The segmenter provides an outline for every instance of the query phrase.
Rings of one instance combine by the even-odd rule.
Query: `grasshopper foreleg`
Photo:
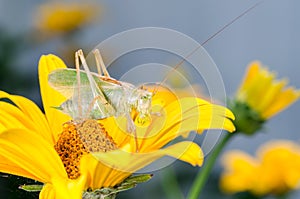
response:
[[[127,124],[127,131],[131,133],[135,133],[136,131],[136,127],[133,120],[132,119],[129,113],[126,114]]]
[[[136,148],[136,152],[138,152],[138,140],[137,136],[136,127],[133,120],[132,119],[129,113],[126,113],[127,123],[127,131],[133,135],[135,140]]]

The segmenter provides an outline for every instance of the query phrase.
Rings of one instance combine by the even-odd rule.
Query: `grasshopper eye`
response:
[[[144,100],[148,99],[148,97],[146,96],[142,96],[141,99]]]

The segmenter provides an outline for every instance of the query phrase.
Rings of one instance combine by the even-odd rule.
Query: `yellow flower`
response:
[[[261,62],[253,62],[249,64],[248,71],[245,76],[244,80],[237,92],[236,99],[241,102],[247,103],[252,109],[258,112],[263,119],[267,119],[273,116],[286,108],[294,102],[300,97],[300,92],[291,87],[286,88],[287,82],[286,80],[276,80],[276,75],[265,68],[261,67]]]
[[[78,29],[96,19],[97,12],[99,12],[99,8],[97,5],[86,2],[81,3],[77,2],[63,2],[53,1],[55,2],[50,2],[43,4],[39,7],[35,16],[35,25],[38,29],[47,34],[60,33],[68,33]]]
[[[126,127],[125,117],[116,118],[112,117],[99,120],[88,119],[82,122],[72,121],[70,117],[52,107],[58,106],[67,99],[48,85],[48,76],[51,71],[66,67],[62,60],[53,55],[41,56],[39,64],[39,74],[41,93],[45,114],[43,114],[33,102],[23,97],[0,92],[0,99],[6,98],[12,101],[15,105],[4,101],[0,101],[0,172],[8,173],[33,179],[45,184],[40,194],[40,198],[81,198],[84,191],[98,189],[104,187],[113,187],[119,184],[134,172],[165,155],[180,159],[196,166],[202,165],[203,155],[199,146],[191,141],[183,141],[175,143],[171,143],[174,139],[193,130],[201,131],[212,128],[224,129],[231,132],[235,130],[231,121],[234,117],[232,113],[224,107],[212,104],[198,98],[188,98],[178,99],[170,91],[160,88],[153,98],[153,112],[161,111],[162,115],[154,115],[149,125],[139,125],[136,130],[137,136],[133,136],[125,131]]]
[[[275,74],[270,72],[265,68],[261,67],[260,62],[252,62],[249,66],[248,72],[246,74],[244,80],[241,85],[237,92],[236,97],[230,102],[229,106],[233,112],[237,117],[237,119],[234,123],[238,131],[246,134],[251,135],[260,129],[261,129],[265,121],[271,117],[275,115],[286,108],[294,102],[299,99],[300,95],[300,91],[295,89],[291,87],[286,88],[287,80],[275,80]]]
[[[251,186],[256,182],[257,176],[258,175],[252,175],[257,172],[257,170],[258,164],[256,160],[249,155],[241,151],[229,151],[231,152],[227,152],[222,161],[224,166],[225,170],[221,178],[220,184],[222,189],[226,192],[229,193],[242,192],[247,190],[251,190]]]
[[[224,157],[223,162],[225,169],[224,173],[222,175],[220,183],[221,187],[225,192],[230,193],[249,191],[256,195],[260,196],[272,194],[275,195],[280,195],[285,194],[291,190],[300,188],[300,146],[297,144],[290,141],[279,140],[270,142],[262,146],[257,152],[257,157],[252,157],[243,152],[235,151],[228,152]]]

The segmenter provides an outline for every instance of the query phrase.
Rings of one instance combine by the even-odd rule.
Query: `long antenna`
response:
[[[157,92],[159,87],[166,81],[171,73],[176,70],[186,61],[186,59],[193,55],[196,51],[218,35],[235,22],[248,13],[255,8],[265,0],[261,0],[250,7],[243,12],[241,14],[234,18],[228,23],[223,26],[223,27],[213,34],[207,39],[194,49],[184,58],[177,64],[171,70],[157,86],[155,90],[153,92],[153,96]]]

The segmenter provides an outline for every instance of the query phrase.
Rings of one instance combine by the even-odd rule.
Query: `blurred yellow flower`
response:
[[[286,108],[294,102],[300,97],[300,91],[295,89],[291,87],[286,88],[287,82],[286,80],[276,80],[276,75],[265,68],[261,66],[261,63],[256,61],[249,64],[248,72],[246,74],[243,82],[237,92],[236,96],[236,100],[246,103],[254,110],[258,112],[263,119],[267,119],[273,116]]]
[[[41,5],[38,9],[35,16],[35,24],[36,28],[46,34],[69,33],[74,31],[84,26],[97,19],[97,15],[99,14],[100,10],[99,6],[93,3],[85,2],[67,2],[51,1]]]
[[[159,89],[153,98],[153,111],[162,110],[163,114],[157,117],[153,116],[151,124],[147,126],[136,126],[137,139],[124,130],[126,125],[125,119],[112,117],[101,120],[94,120],[88,119],[80,123],[72,121],[70,117],[52,107],[58,106],[67,99],[48,85],[48,75],[54,70],[67,67],[61,59],[53,55],[41,56],[39,64],[39,74],[41,93],[45,113],[44,115],[33,102],[23,97],[10,94],[0,91],[0,99],[6,98],[12,101],[15,105],[0,100],[0,172],[17,175],[33,179],[45,184],[40,194],[40,198],[81,198],[84,191],[116,186],[133,173],[163,156],[167,155],[187,162],[195,166],[201,166],[204,158],[201,148],[197,144],[190,141],[182,141],[175,143],[169,143],[176,138],[193,130],[201,131],[212,128],[224,129],[231,132],[235,130],[231,120],[235,118],[232,113],[224,107],[215,105],[198,98],[186,98],[178,99],[169,90]]]
[[[299,99],[300,95],[300,91],[295,89],[291,87],[286,88],[287,80],[276,80],[275,77],[276,77],[274,73],[269,72],[266,68],[262,67],[260,62],[252,62],[249,66],[248,71],[245,76],[244,80],[240,86],[238,90],[234,99],[229,103],[229,107],[237,117],[236,121],[233,121],[238,131],[250,135],[261,129],[265,121],[276,114],[285,109],[294,102]]]
[[[226,153],[223,159],[223,163],[225,170],[221,176],[220,185],[223,191],[229,193],[234,193],[248,191],[258,196],[273,195],[282,195],[292,190],[300,188],[300,145],[297,144],[290,141],[281,140],[277,141],[272,141],[263,145],[257,152],[257,157],[253,157],[241,151],[231,151]]]

